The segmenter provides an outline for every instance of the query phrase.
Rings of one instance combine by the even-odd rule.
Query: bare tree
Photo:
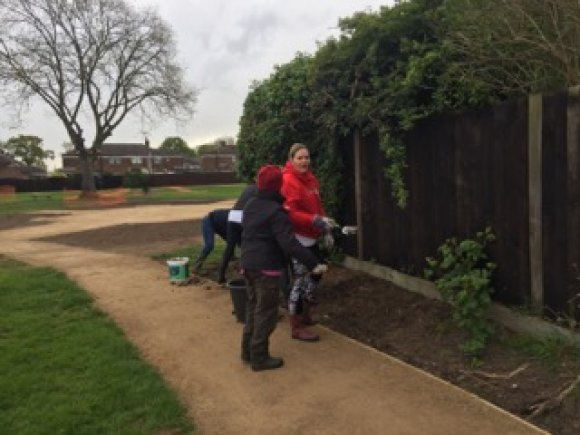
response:
[[[92,165],[95,156],[102,144],[130,112],[139,113],[146,119],[165,117],[187,119],[192,115],[198,92],[185,83],[183,71],[175,60],[176,51],[172,30],[153,9],[135,10],[126,0],[0,0],[0,83],[7,92],[3,94],[12,104],[19,103],[25,108],[33,97],[38,97],[51,108],[62,122],[82,162],[83,195],[90,195],[95,189]],[[94,135],[90,145],[85,144],[82,122],[88,115]]]
[[[574,86],[580,83],[580,0],[448,0],[446,4],[448,28],[449,46],[464,63],[465,73],[476,75],[500,90],[508,93],[514,91],[533,92]]]

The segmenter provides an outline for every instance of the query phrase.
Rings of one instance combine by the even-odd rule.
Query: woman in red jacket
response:
[[[321,257],[317,244],[317,239],[326,231],[331,231],[333,220],[325,216],[319,191],[320,184],[310,169],[310,157],[308,149],[305,145],[297,143],[292,146],[289,153],[289,158],[283,170],[283,182],[281,193],[285,198],[284,207],[288,212],[294,228],[295,236],[302,245],[308,248],[319,258]],[[305,327],[314,324],[310,316],[310,308],[315,302],[315,293],[320,277],[311,275],[306,267],[295,259],[292,259],[294,282],[290,292],[288,306],[292,330],[292,338],[307,341],[315,341],[319,340],[319,336]]]

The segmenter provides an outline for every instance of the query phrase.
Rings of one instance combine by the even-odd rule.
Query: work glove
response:
[[[317,227],[324,230],[328,231],[337,226],[336,220],[335,222],[334,219],[324,216],[316,215],[314,219],[313,220],[313,224]]]
[[[317,275],[321,275],[327,272],[328,268],[326,264],[319,263],[312,271],[312,274]]]
[[[352,235],[357,234],[358,228],[355,226],[343,226],[341,230],[342,234],[347,235]]]

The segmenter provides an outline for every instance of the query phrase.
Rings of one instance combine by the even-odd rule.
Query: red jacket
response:
[[[316,215],[325,216],[319,191],[320,187],[319,182],[310,170],[304,173],[297,172],[289,160],[283,170],[283,182],[281,193],[285,198],[284,208],[287,210],[295,232],[300,235],[312,238],[316,238],[321,234],[321,230],[312,224]]]

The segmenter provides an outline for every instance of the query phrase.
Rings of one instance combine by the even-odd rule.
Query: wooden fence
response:
[[[409,135],[407,145],[407,184],[410,191],[410,200],[405,211],[397,208],[390,196],[390,189],[383,175],[385,161],[376,137],[359,137],[356,133],[341,143],[345,164],[345,209],[341,221],[359,224],[359,239],[347,241],[345,247],[348,254],[364,260],[373,261],[419,276],[425,267],[425,257],[434,255],[438,246],[448,237],[467,238],[489,225],[498,238],[489,251],[498,266],[495,275],[496,299],[508,304],[544,306],[549,313],[561,313],[578,318],[580,295],[580,97],[573,91],[550,96],[532,96],[528,99],[509,102],[493,108],[454,115],[439,116],[424,120]]]
[[[155,174],[150,176],[148,184],[152,187],[156,187],[178,185],[196,185],[229,184],[240,182],[235,172],[194,172],[196,173],[176,174]],[[33,192],[66,190],[71,190],[80,189],[81,184],[81,180],[80,176],[71,176],[66,178],[60,177],[55,177],[32,179],[27,179],[29,180],[0,178],[0,185],[13,186],[16,192]],[[96,184],[98,189],[117,188],[123,186],[124,176],[110,176],[95,177]]]

